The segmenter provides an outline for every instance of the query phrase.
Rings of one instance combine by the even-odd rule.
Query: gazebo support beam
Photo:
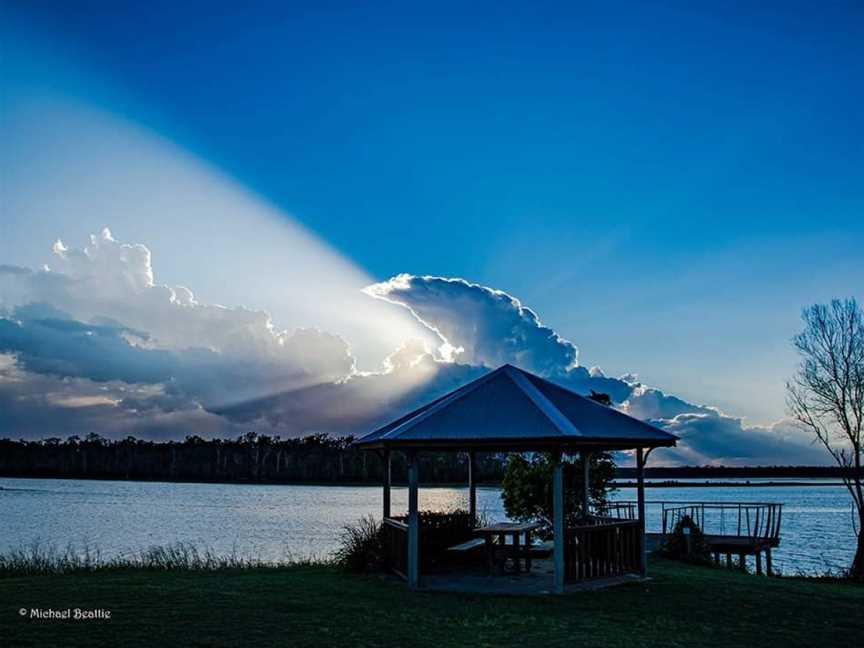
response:
[[[647,455],[642,447],[637,448],[636,458],[637,460],[637,496],[638,516],[640,532],[640,574],[644,579],[647,575],[646,537],[645,532],[646,528],[645,519],[644,471]]]
[[[477,518],[477,508],[476,485],[477,472],[476,457],[476,452],[472,450],[468,452],[468,466],[469,488],[469,513],[472,524],[476,524]]]
[[[583,500],[582,504],[583,514],[587,517],[590,513],[590,465],[591,453],[583,450],[581,454],[583,463]]]
[[[416,451],[409,451],[407,455],[408,465],[408,522],[407,577],[409,588],[416,589],[419,585],[419,516],[418,505],[419,469]]]
[[[389,518],[391,515],[391,454],[390,450],[385,449],[381,454],[383,465],[383,518]]]
[[[565,575],[564,552],[565,545],[564,530],[564,496],[563,471],[561,451],[559,450],[553,453],[553,469],[552,476],[553,498],[553,537],[554,589],[556,593],[564,593]]]

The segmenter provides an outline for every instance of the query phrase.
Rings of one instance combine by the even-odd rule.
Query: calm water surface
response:
[[[2,521],[0,552],[37,541],[48,544],[98,547],[104,555],[123,555],[151,546],[186,542],[221,553],[233,552],[269,559],[327,556],[336,547],[340,528],[364,515],[380,516],[381,496],[380,487],[210,484],[0,478],[0,514]],[[854,540],[850,511],[851,500],[842,485],[819,486],[694,488],[690,487],[647,489],[648,501],[783,502],[781,548],[775,552],[775,565],[785,573],[812,573],[845,568],[851,561]],[[422,509],[447,510],[456,507],[467,508],[467,491],[463,488],[428,487],[420,490],[420,504]],[[492,519],[505,519],[499,488],[478,488],[478,508]],[[407,509],[407,491],[403,488],[393,488],[393,513]],[[660,529],[660,505],[648,504],[648,531]],[[635,499],[635,489],[620,489],[614,499]]]

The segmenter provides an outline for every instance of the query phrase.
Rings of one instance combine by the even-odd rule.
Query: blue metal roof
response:
[[[409,446],[441,449],[477,447],[524,448],[529,449],[553,446],[622,448],[668,446],[675,445],[677,437],[662,430],[511,365],[505,365],[358,439],[354,445],[369,448]]]

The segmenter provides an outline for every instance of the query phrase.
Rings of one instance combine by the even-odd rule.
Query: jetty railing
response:
[[[638,518],[637,502],[625,501],[615,501],[605,503],[596,509],[598,514],[602,516],[615,519],[615,521],[624,520],[634,520]]]
[[[776,544],[779,540],[783,506],[781,503],[752,502],[678,501],[647,500],[648,521],[654,523],[645,530],[650,533],[660,533],[664,535],[672,533],[682,517],[689,516],[706,535],[746,538],[753,540]],[[637,519],[636,501],[612,501],[604,505],[600,512],[609,517],[626,520]]]
[[[640,529],[638,520],[626,520],[608,517],[592,516],[590,523],[566,528],[565,536],[565,581],[579,581],[619,576],[629,573],[638,572],[640,568]]]
[[[775,544],[779,539],[780,527],[782,516],[782,503],[761,503],[745,502],[733,503],[711,502],[661,502],[662,530],[663,535],[672,533],[682,518],[686,516],[693,520],[706,535],[731,536]]]

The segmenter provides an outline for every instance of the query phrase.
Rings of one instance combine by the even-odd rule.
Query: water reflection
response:
[[[149,546],[187,542],[225,554],[234,551],[267,559],[329,555],[336,546],[340,528],[364,515],[381,516],[381,490],[373,486],[317,486],[184,484],[68,480],[0,479],[0,510],[3,514],[4,532],[0,538],[0,551],[38,540],[64,547],[68,544],[97,546],[105,555],[127,554]],[[775,566],[785,573],[812,572],[843,568],[851,561],[854,538],[849,511],[849,496],[842,486],[752,487],[733,488],[649,488],[648,501],[755,501],[784,503],[781,548],[775,552]],[[441,511],[467,507],[467,488],[434,487],[420,489],[420,508]],[[481,486],[478,490],[478,510],[492,520],[505,519],[499,488]],[[392,490],[392,509],[395,514],[407,511],[407,489],[397,487]],[[660,505],[648,504],[647,521],[649,530],[660,529]],[[621,489],[612,496],[617,500],[635,499],[635,489]]]

